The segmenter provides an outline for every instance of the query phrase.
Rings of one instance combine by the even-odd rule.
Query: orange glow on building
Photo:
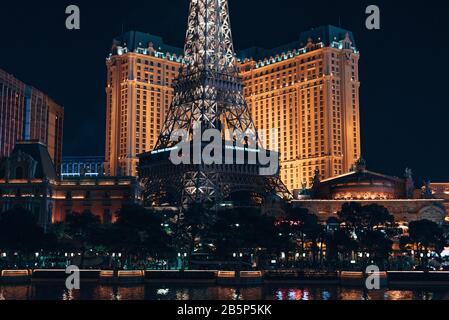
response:
[[[7,157],[11,154],[17,141],[24,140],[36,140],[46,145],[51,158],[58,172],[62,158],[62,149],[63,129],[64,109],[42,92],[32,87],[25,84],[11,75],[0,69],[0,158]]]
[[[136,32],[129,32],[118,39],[114,40],[113,54],[107,61],[108,76],[107,83],[106,154],[105,169],[106,175],[114,175],[137,176],[138,154],[153,150],[155,146],[173,96],[172,82],[177,76],[180,64],[176,52],[180,55],[181,50],[165,46],[160,38]],[[134,47],[134,50],[128,51],[128,47]],[[145,42],[139,38],[145,38]]]
[[[261,137],[268,149],[278,148],[281,156],[281,178],[291,192],[305,184],[310,186],[315,172],[318,168],[323,179],[347,173],[361,155],[359,101],[359,77],[358,70],[359,54],[355,47],[352,35],[348,31],[330,26],[326,26],[301,34],[300,40],[283,48],[270,50],[256,49],[245,50],[239,53],[241,73],[245,86],[244,92],[256,126],[262,132],[279,131],[278,141],[272,141],[270,136]],[[153,150],[173,96],[172,82],[177,75],[181,50],[165,45],[160,38],[137,32],[130,32],[114,40],[112,54],[107,61],[108,75],[107,91],[106,174],[137,176],[137,154]]]

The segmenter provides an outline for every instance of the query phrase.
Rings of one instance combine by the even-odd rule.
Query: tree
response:
[[[409,224],[409,235],[410,241],[414,244],[417,249],[419,257],[423,256],[424,259],[421,259],[421,263],[427,261],[427,255],[430,249],[435,249],[441,252],[439,249],[443,246],[445,242],[443,228],[436,223],[428,220],[420,220],[418,221],[414,221]]]
[[[15,253],[21,254],[27,256],[34,255],[35,252],[39,252],[43,249],[50,247],[54,244],[52,234],[45,234],[44,230],[38,225],[36,216],[30,212],[20,207],[17,207],[13,209],[0,214],[0,251],[7,252],[7,256],[10,257]]]
[[[82,213],[72,213],[67,215],[64,223],[58,225],[56,229],[59,229],[60,241],[68,243],[68,245],[81,250],[81,255],[80,268],[84,268],[85,255],[88,250],[98,245],[100,241],[99,237],[101,226],[100,218],[96,216],[90,211],[87,210]]]
[[[309,242],[312,255],[312,260],[313,264],[316,264],[318,252],[322,252],[322,245],[319,249],[318,244],[319,241],[323,242],[323,234],[324,230],[318,218],[315,214],[311,214],[308,209],[297,207],[290,207],[287,211],[287,217],[279,222],[278,225],[283,234],[289,235],[289,242],[300,243],[301,253],[305,251],[305,245]]]
[[[345,229],[341,229],[326,235],[325,239],[327,251],[327,259],[330,263],[332,267],[336,266],[340,261],[340,254],[343,258],[345,261],[353,251],[357,249],[358,245],[356,241],[351,237],[349,230]]]
[[[208,235],[212,226],[215,224],[215,213],[212,208],[212,204],[205,204],[195,203],[188,208],[183,214],[183,218],[179,220],[176,230],[176,240],[178,248],[187,251],[190,256],[202,243]]]
[[[211,227],[207,237],[209,243],[213,243],[215,247],[215,255],[222,260],[228,260],[233,253],[250,253],[259,255],[259,258],[263,258],[262,252],[270,253],[275,252],[279,252],[285,244],[279,236],[278,230],[275,226],[275,218],[262,214],[260,208],[254,208],[241,207],[217,211],[214,223]],[[258,248],[264,249],[258,252]]]
[[[369,231],[373,231],[381,227],[386,227],[388,228],[393,226],[395,221],[394,216],[389,213],[388,209],[380,205],[372,204],[362,207],[362,214],[364,222],[366,226]]]
[[[388,238],[388,232],[394,227],[394,218],[385,207],[375,204],[364,206],[358,203],[345,203],[338,215],[345,225],[347,230],[351,233],[351,237],[358,243],[358,249],[364,253],[365,257],[369,254],[369,260],[377,260],[378,264],[383,264],[384,260],[388,258],[392,250],[392,246],[393,242]]]
[[[350,203],[345,203],[342,207],[341,211],[338,214],[339,218],[345,223],[347,227],[351,229],[358,235],[363,232],[368,231],[372,231],[379,228],[384,226],[391,227],[394,222],[394,216],[391,215],[385,207],[375,204],[363,206],[359,203],[352,202]]]
[[[345,223],[346,228],[351,230],[355,232],[363,225],[363,221],[361,213],[362,213],[362,207],[360,203],[352,202],[351,203],[347,203],[343,204],[342,209],[337,214],[340,219],[343,223]]]
[[[391,255],[392,249],[393,241],[390,240],[383,231],[375,230],[370,230],[363,234],[363,235],[359,242],[362,251],[369,254],[369,261],[373,261],[379,266],[383,266],[386,259]]]
[[[170,247],[170,238],[163,228],[162,224],[162,220],[158,213],[147,209],[141,206],[135,204],[124,206],[118,213],[118,218],[116,222],[107,233],[106,239],[108,239],[107,246],[115,251],[119,251],[124,254],[125,261],[129,262],[130,257],[140,262],[150,257],[167,258],[172,253]]]

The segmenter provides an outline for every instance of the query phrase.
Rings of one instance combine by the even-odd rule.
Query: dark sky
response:
[[[449,5],[443,0],[414,1],[393,0],[352,1],[254,0],[229,0],[235,47],[241,49],[256,45],[271,48],[297,39],[300,32],[324,24],[340,25],[353,31],[360,51],[362,149],[370,169],[399,176],[407,166],[413,169],[418,183],[425,178],[434,181],[449,181],[449,144],[448,140],[449,112]],[[41,89],[65,107],[64,155],[104,155],[105,101],[105,59],[109,52],[113,37],[125,30],[139,30],[162,36],[166,43],[182,47],[184,38],[189,0],[140,1],[128,0],[119,2],[98,0],[82,1],[43,0],[35,1],[3,0],[0,4],[0,67],[27,83]],[[69,31],[65,29],[65,7],[70,4],[77,4],[81,10],[81,31]],[[370,3],[380,6],[382,22],[380,31],[370,31],[365,28],[365,9]]]

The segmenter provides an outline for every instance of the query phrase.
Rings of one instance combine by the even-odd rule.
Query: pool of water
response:
[[[303,287],[293,286],[266,286],[243,288],[212,286],[166,286],[162,285],[156,286],[152,285],[130,286],[110,286],[82,284],[81,290],[67,290],[64,285],[46,284],[32,284],[28,285],[0,285],[0,300],[449,300],[449,288],[415,289],[385,289],[367,292],[360,288],[351,288],[336,286],[307,286]]]

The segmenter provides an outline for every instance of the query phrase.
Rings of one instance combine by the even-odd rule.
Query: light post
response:
[[[0,252],[0,262],[3,262],[1,260],[5,259],[7,256],[5,252]],[[1,263],[0,266],[1,267],[3,267],[3,263]]]
[[[182,253],[184,254],[178,253],[178,262],[180,262],[181,263],[180,270],[183,271],[185,270],[185,261],[188,255],[187,253]]]

